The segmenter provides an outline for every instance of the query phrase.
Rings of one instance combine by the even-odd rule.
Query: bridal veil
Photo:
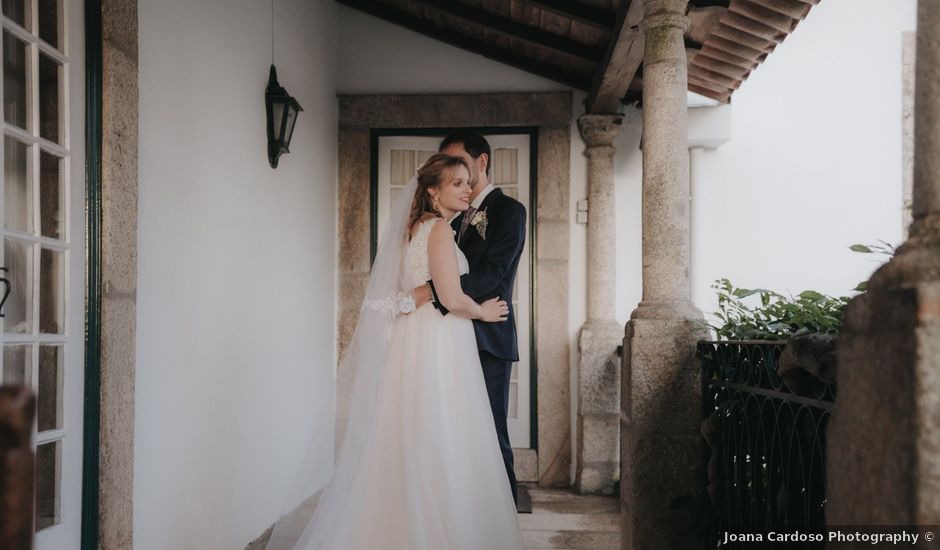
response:
[[[394,200],[373,265],[355,331],[338,366],[336,377],[336,417],[337,464],[358,462],[375,426],[376,397],[384,376],[383,367],[388,355],[393,324],[399,314],[414,307],[410,288],[404,288],[402,261],[409,242],[408,223],[413,197],[417,188],[417,178],[413,178]],[[355,468],[336,468],[329,482],[323,488],[308,486],[317,476],[315,470],[322,467],[315,459],[316,433],[315,424],[324,420],[311,418],[308,450],[286,498],[281,518],[274,527],[266,550],[291,550],[302,540],[310,539],[310,527],[319,522],[328,525],[337,522],[342,507],[331,505],[351,487]]]

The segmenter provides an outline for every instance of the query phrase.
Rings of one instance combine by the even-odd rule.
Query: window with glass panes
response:
[[[67,331],[66,318],[70,250],[69,197],[68,67],[63,11],[65,0],[2,0],[3,122],[2,189],[2,257],[12,289],[2,313],[0,383],[29,385],[36,395],[37,413],[33,431],[36,460],[35,528],[39,532],[61,523],[62,447],[74,437],[80,437],[80,426],[69,426],[72,419],[64,417],[63,389],[66,379],[79,374],[66,371],[66,344],[75,336]]]

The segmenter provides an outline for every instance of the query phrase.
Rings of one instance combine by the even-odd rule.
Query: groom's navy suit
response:
[[[522,204],[495,187],[483,200],[474,216],[478,218],[478,224],[467,226],[458,244],[469,262],[469,273],[460,277],[463,292],[479,303],[496,296],[510,304],[507,320],[495,324],[476,320],[473,322],[486,386],[500,446],[513,494],[516,499],[516,481],[513,465],[513,457],[507,425],[511,368],[519,356],[512,297],[516,272],[525,242],[526,224],[526,210]],[[455,237],[459,235],[464,213],[452,220]],[[446,311],[436,299],[435,304],[446,316]],[[486,220],[484,230],[482,220]]]

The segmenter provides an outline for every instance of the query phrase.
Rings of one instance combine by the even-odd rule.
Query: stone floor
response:
[[[620,550],[619,515],[619,502],[615,497],[583,496],[574,494],[568,490],[548,490],[530,486],[529,491],[533,507],[533,513],[518,515],[527,550]],[[270,530],[247,546],[245,550],[263,550],[271,534]],[[298,510],[298,525],[305,525],[313,508],[305,507]]]
[[[619,550],[621,540],[619,530],[619,503],[615,497],[584,496],[578,495],[566,490],[546,490],[533,487],[529,490],[533,504],[533,514],[519,514],[519,519],[527,550],[546,550],[550,549],[579,550]]]

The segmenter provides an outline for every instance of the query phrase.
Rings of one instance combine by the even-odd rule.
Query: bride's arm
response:
[[[430,272],[435,289],[442,305],[451,312],[462,317],[490,321],[503,320],[502,310],[505,306],[499,307],[495,304],[488,302],[483,305],[478,304],[461,290],[458,264],[452,231],[446,222],[434,221],[428,240],[428,252]]]

